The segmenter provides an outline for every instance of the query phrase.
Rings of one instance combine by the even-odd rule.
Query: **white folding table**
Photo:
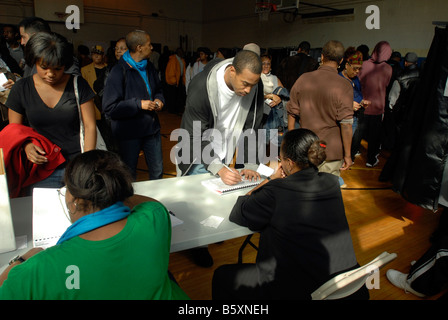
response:
[[[171,253],[252,234],[253,232],[247,228],[239,226],[228,219],[230,213],[238,197],[246,193],[251,189],[241,189],[225,195],[219,195],[209,190],[202,185],[200,181],[212,178],[211,174],[196,175],[138,182],[134,183],[135,194],[151,197],[163,203],[182,223],[172,228]],[[23,241],[26,245],[13,251],[0,254],[0,272],[3,271],[10,259],[31,249],[33,245],[32,232],[32,197],[11,199],[11,208],[16,239],[27,239]],[[217,228],[206,226],[200,223],[211,216],[224,218]]]

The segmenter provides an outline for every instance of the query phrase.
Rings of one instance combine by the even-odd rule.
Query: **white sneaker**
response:
[[[372,163],[366,163],[366,167],[372,168],[378,165],[379,164],[379,160],[377,157],[375,163],[371,164]]]
[[[386,272],[386,276],[389,281],[395,286],[399,288],[404,290],[407,293],[411,293],[417,296],[422,298],[426,296],[425,295],[415,291],[411,287],[407,279],[408,274],[405,274],[395,270],[391,269],[390,269]]]

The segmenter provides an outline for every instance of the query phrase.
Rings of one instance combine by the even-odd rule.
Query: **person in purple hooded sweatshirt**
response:
[[[371,101],[370,107],[365,109],[365,114],[363,122],[358,124],[358,129],[363,131],[363,136],[367,138],[368,145],[366,166],[371,168],[379,164],[378,156],[380,149],[382,120],[384,112],[386,100],[386,89],[390,81],[392,74],[392,68],[387,62],[391,56],[392,52],[390,45],[387,41],[381,41],[375,46],[370,59],[364,62],[361,70],[358,76],[360,80],[362,88],[362,92],[364,99]]]

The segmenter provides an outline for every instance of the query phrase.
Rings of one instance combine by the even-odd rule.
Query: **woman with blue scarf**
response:
[[[168,269],[171,235],[171,225],[168,211],[163,205],[153,199],[133,195],[132,178],[126,166],[114,153],[98,150],[94,150],[79,155],[67,165],[65,173],[66,188],[59,190],[61,199],[65,201],[68,219],[73,223],[66,231],[59,240],[58,244],[43,251],[32,249],[20,258],[15,260],[2,276],[7,278],[0,287],[0,299],[26,299],[49,300],[72,299],[134,299],[189,299],[186,295],[170,277]]]
[[[143,150],[149,173],[149,179],[161,179],[163,174],[163,162],[160,129],[160,125],[157,112],[161,111],[165,103],[161,81],[155,68],[148,59],[152,51],[152,47],[149,34],[140,30],[136,30],[129,33],[126,37],[126,42],[128,49],[110,72],[104,90],[102,104],[104,113],[111,121],[111,127],[114,138],[117,142],[120,156],[131,170],[132,175],[136,180],[136,170],[140,151]]]

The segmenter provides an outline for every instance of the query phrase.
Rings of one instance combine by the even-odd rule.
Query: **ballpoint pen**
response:
[[[224,167],[229,170],[229,171],[234,173],[234,171],[230,169],[232,168],[229,167],[225,164],[223,164]]]
[[[228,170],[233,173],[237,173],[235,172],[229,167],[225,164],[222,165]],[[242,181],[242,178],[240,175],[241,179]]]

